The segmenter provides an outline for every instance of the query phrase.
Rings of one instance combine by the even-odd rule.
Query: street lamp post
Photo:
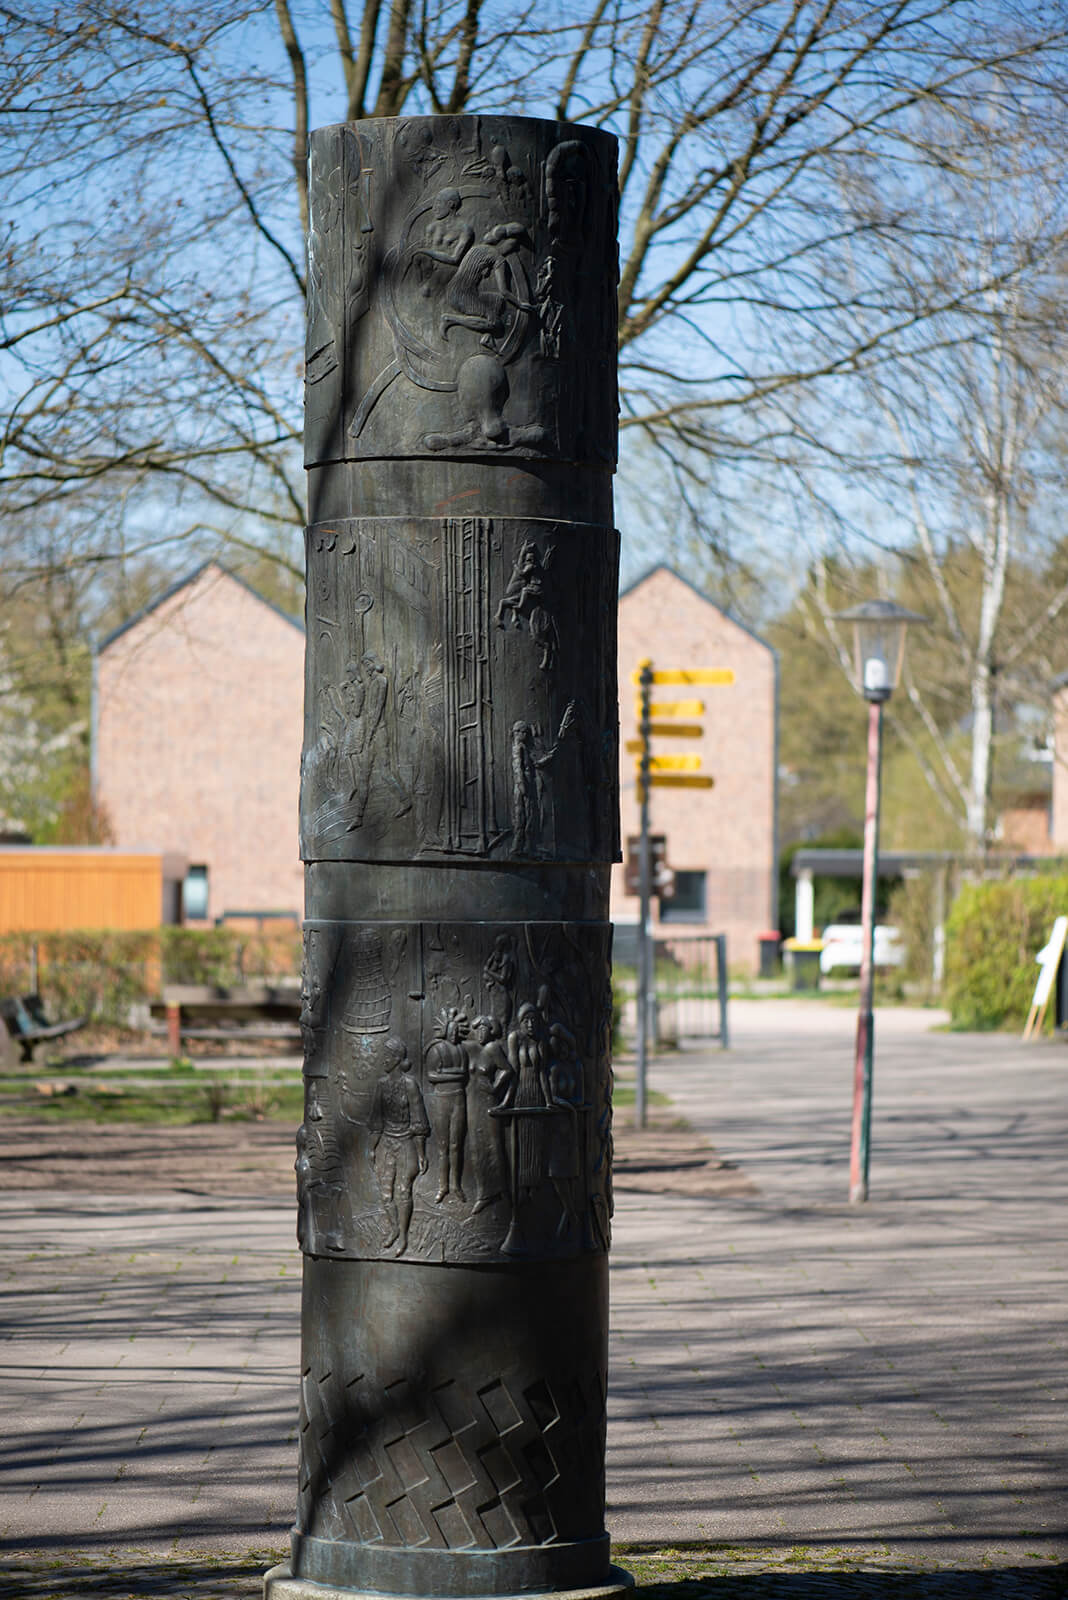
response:
[[[872,600],[837,614],[835,620],[853,625],[857,686],[869,704],[862,893],[862,953],[855,1055],[850,1174],[850,1203],[862,1203],[868,1200],[874,1030],[873,1003],[875,904],[877,879],[883,708],[900,679],[908,623],[924,623],[927,618],[885,600]]]

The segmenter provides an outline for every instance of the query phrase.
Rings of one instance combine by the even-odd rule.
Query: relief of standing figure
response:
[[[385,1042],[384,1049],[389,1066],[375,1086],[370,1116],[370,1125],[375,1172],[389,1229],[383,1249],[398,1245],[398,1254],[403,1254],[406,1248],[413,1207],[412,1189],[416,1176],[427,1171],[426,1140],[430,1130],[425,1107],[403,1040],[391,1035]]]
[[[313,1098],[314,1111],[318,1113],[315,1121],[303,1123],[297,1130],[295,1170],[297,1179],[297,1235],[300,1248],[312,1255],[343,1249],[343,1240],[340,1228],[340,1213],[343,1195],[343,1178],[334,1141],[328,1141],[321,1128],[322,1114],[317,1098]]]
[[[549,1077],[552,1102],[558,1113],[551,1122],[548,1171],[562,1208],[556,1235],[563,1237],[580,1215],[576,1192],[581,1173],[580,1116],[584,1099],[583,1071],[575,1038],[561,1023],[553,1023],[549,1030],[552,1055]]]
[[[503,1036],[507,1031],[512,1017],[517,966],[517,961],[514,937],[509,934],[501,934],[495,939],[492,951],[486,959],[482,970],[483,982],[490,998],[490,1008]]]
[[[548,1032],[536,1006],[528,1001],[519,1008],[516,1028],[509,1034],[507,1051],[515,1082],[511,1103],[514,1111],[521,1113],[532,1108],[548,1108],[552,1099],[549,1077],[550,1055]],[[544,1120],[541,1116],[519,1114],[516,1141],[516,1183],[517,1197],[529,1199],[546,1174]]]
[[[426,1081],[434,1090],[431,1102],[435,1138],[437,1142],[439,1180],[435,1203],[441,1203],[451,1191],[462,1202],[465,1198],[462,1182],[464,1150],[467,1128],[466,1091],[468,1076],[468,1061],[463,1042],[469,1033],[467,1016],[454,1007],[441,1013],[436,1024],[436,1034],[425,1054]]]
[[[510,1103],[515,1076],[501,1040],[501,1028],[494,1017],[484,1015],[476,1018],[470,1027],[474,1038],[465,1045],[469,1068],[468,1099],[469,1153],[475,1176],[476,1193],[472,1214],[476,1214],[504,1195],[507,1188],[501,1121],[490,1112]]]
[[[521,720],[515,722],[512,727],[511,752],[513,852],[519,856],[538,851],[543,820],[545,786],[548,778],[547,770],[558,753],[561,743],[571,730],[575,713],[575,702],[571,700],[565,710],[555,740],[546,748],[538,745],[533,725]]]
[[[346,831],[353,831],[362,825],[368,799],[377,746],[376,741],[388,692],[388,682],[382,662],[370,651],[363,655],[359,664],[349,662],[343,698],[347,720],[342,740],[340,756],[348,769],[352,785],[348,798],[354,808]]]

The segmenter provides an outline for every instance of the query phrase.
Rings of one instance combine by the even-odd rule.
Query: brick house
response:
[[[654,754],[701,754],[703,771],[716,779],[713,790],[653,788],[651,799],[651,833],[666,836],[667,863],[675,872],[676,896],[652,904],[657,936],[726,932],[730,965],[755,967],[758,935],[777,925],[776,755],[777,735],[777,656],[772,647],[728,615],[674,570],[659,564],[621,594],[618,621],[621,743],[621,807],[623,840],[639,834],[639,810],[635,775],[636,759],[622,748],[637,733],[636,692],[630,677],[645,656],[660,668],[730,667],[736,675],[733,686],[654,690],[654,701],[699,697],[705,708],[698,718],[705,730],[701,739],[653,740]],[[623,867],[613,869],[612,916],[617,923],[637,922],[638,895],[626,893]]]
[[[209,561],[100,643],[95,660],[94,785],[120,848],[169,851],[188,861],[181,915],[194,923],[241,911],[299,913],[304,898],[297,832],[303,689],[303,627],[218,564]],[[646,654],[661,666],[730,666],[738,679],[733,687],[678,692],[705,701],[703,739],[676,743],[679,751],[698,753],[717,784],[712,791],[653,790],[653,832],[667,834],[669,863],[676,871],[677,896],[660,904],[659,931],[670,933],[727,932],[731,964],[753,964],[757,935],[776,924],[775,818],[776,658],[772,649],[672,570],[661,565],[623,593],[618,611],[622,739],[636,734],[631,673]],[[623,837],[639,831],[633,757],[623,756],[621,770]],[[613,871],[613,916],[622,923],[637,921],[638,897],[625,893],[621,866]]]
[[[239,911],[301,913],[304,877],[298,854],[298,802],[302,720],[304,635],[302,622],[281,612],[216,563],[207,562],[98,644],[94,666],[93,778],[95,795],[107,812],[119,848],[176,852],[186,858],[183,919],[197,923]],[[165,920],[179,920],[179,909],[172,906]]]

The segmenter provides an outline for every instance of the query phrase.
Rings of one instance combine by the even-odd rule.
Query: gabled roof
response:
[[[183,589],[197,581],[207,570],[214,567],[218,572],[243,588],[255,599],[282,619],[303,633],[304,625],[302,620],[286,612],[263,596],[246,580],[214,558],[208,558],[168,587],[128,619],[95,644],[94,653],[100,654],[122,635],[131,629]]]
[[[665,572],[687,587],[697,597],[712,608],[769,652],[777,661],[778,651],[748,625],[702,590],[689,579],[667,563],[659,562],[649,567],[619,593],[620,602],[659,572]]]

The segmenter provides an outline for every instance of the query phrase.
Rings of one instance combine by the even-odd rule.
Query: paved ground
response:
[[[688,1051],[657,1065],[653,1080],[751,1181],[704,1197],[621,1191],[617,1210],[609,1448],[609,1525],[642,1577],[684,1580],[681,1597],[717,1570],[729,1574],[717,1595],[863,1595],[1068,1594],[1068,1047],[925,1032],[932,1015],[893,1011],[879,1014],[871,1204],[847,1206],[851,1015],[810,1001],[736,1003],[731,1051]],[[289,1204],[275,1195],[211,1199],[174,1192],[111,1196],[72,1189],[0,1194],[0,1274],[4,1275],[0,1353],[0,1575],[4,1596],[255,1595],[257,1572],[283,1544],[293,1504],[299,1272]],[[830,1570],[860,1564],[860,1578]]]

